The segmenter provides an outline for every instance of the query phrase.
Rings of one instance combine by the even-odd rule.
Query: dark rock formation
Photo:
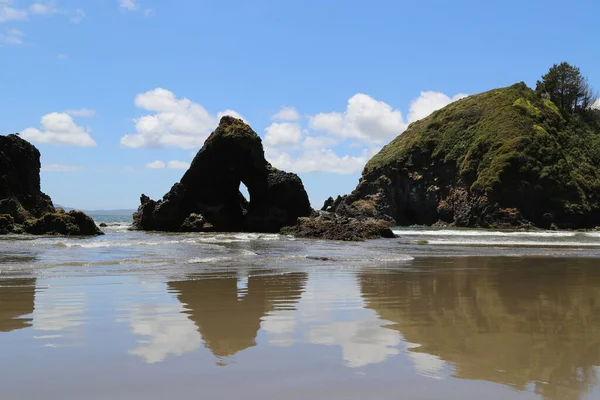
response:
[[[371,218],[350,218],[327,212],[322,211],[316,212],[313,216],[299,218],[296,225],[282,229],[282,233],[304,238],[308,238],[349,241],[360,241],[368,239],[385,238],[394,238],[395,236],[390,228],[390,223],[384,220]]]
[[[426,225],[493,228],[524,228],[567,229],[592,228],[600,224],[600,133],[600,111],[591,110],[565,119],[553,103],[540,97],[523,83],[471,96],[453,103],[410,125],[407,130],[386,146],[367,163],[357,188],[332,211],[351,217],[385,219],[398,225]]]
[[[49,196],[41,192],[40,181],[40,153],[34,146],[14,134],[6,136],[0,136],[0,234],[15,233],[46,234],[77,235],[97,235],[102,233],[91,218],[79,211],[73,211],[66,213],[60,209],[55,209]]]
[[[260,137],[243,121],[226,115],[221,120],[217,129],[211,134],[195,157],[189,169],[184,175],[161,200],[155,201],[144,195],[141,196],[141,204],[134,216],[134,228],[143,230],[166,231],[237,231],[278,232],[282,227],[295,224],[298,217],[308,216],[312,211],[306,192],[300,179],[297,175],[278,170],[266,161]],[[246,200],[239,190],[241,182],[247,187],[250,195],[250,202]]]

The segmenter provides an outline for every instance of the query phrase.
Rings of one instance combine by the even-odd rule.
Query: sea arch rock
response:
[[[141,196],[141,204],[134,216],[134,228],[142,230],[161,231],[212,231],[230,232],[234,231],[277,232],[283,227],[295,224],[298,217],[309,216],[312,211],[308,197],[301,180],[296,174],[284,172],[272,167],[265,158],[261,139],[243,120],[224,115],[215,131],[209,136],[184,175],[161,200],[155,201],[144,195]],[[242,182],[247,187],[250,197],[249,201],[244,198],[239,189]]]

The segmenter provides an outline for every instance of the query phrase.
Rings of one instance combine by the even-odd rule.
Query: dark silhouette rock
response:
[[[386,238],[394,238],[395,236],[390,228],[391,224],[387,221],[381,219],[367,218],[362,219],[345,217],[332,213],[321,211],[316,213],[312,216],[299,218],[296,225],[282,229],[282,233],[304,238],[310,238],[331,240],[354,241],[360,241],[369,239]]]
[[[40,180],[40,153],[33,145],[16,135],[0,136],[0,234],[15,233],[46,234],[77,235],[95,235],[102,234],[92,219],[80,211],[73,211],[66,213],[61,209],[55,209],[50,198],[41,191]]]
[[[105,223],[101,223],[100,222],[99,227],[104,228],[102,227],[106,227],[109,226]]]
[[[298,217],[308,216],[312,211],[306,192],[300,179],[297,175],[279,170],[273,167],[266,161],[260,137],[244,121],[225,115],[216,130],[211,134],[193,160],[190,167],[179,182],[175,184],[162,200],[154,201],[144,194],[140,198],[141,204],[134,216],[134,228],[142,230],[167,231],[202,231],[211,230],[227,232],[236,231],[278,232],[282,227],[295,224]],[[239,191],[241,182],[247,187],[250,197],[249,203]]]

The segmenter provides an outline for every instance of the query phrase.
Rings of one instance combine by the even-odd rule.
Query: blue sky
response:
[[[159,198],[182,176],[184,169],[223,113],[242,116],[264,139],[267,157],[275,166],[300,174],[315,208],[330,195],[348,193],[356,186],[364,161],[412,122],[464,95],[524,81],[531,86],[554,63],[565,60],[580,67],[592,85],[600,89],[600,55],[596,50],[600,33],[600,4],[593,1],[505,1],[501,2],[426,0],[417,1],[255,0],[233,1],[177,0],[0,0],[0,51],[2,62],[0,108],[3,134],[20,132],[42,151],[42,187],[56,203],[82,208],[137,208],[141,192]]]

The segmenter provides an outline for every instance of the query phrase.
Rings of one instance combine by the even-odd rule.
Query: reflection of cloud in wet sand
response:
[[[397,332],[381,326],[382,321],[375,318],[343,322],[338,322],[312,327],[307,333],[307,339],[310,343],[328,345],[339,345],[342,349],[342,355],[348,366],[353,367],[360,367],[369,364],[377,363],[385,361],[391,355],[395,355],[399,353],[397,346],[400,344],[400,337]]]
[[[402,333],[406,341],[422,345],[410,350],[417,365],[425,360],[426,370],[439,370],[441,359],[453,364],[455,378],[476,379],[509,385],[519,391],[531,388],[545,399],[581,399],[597,380],[595,366],[600,363],[600,272],[598,260],[589,259],[570,260],[550,259],[478,259],[459,259],[449,263],[445,260],[419,260],[423,265],[415,265],[415,270],[385,274],[362,273],[360,278],[362,290],[367,306],[378,312],[381,317],[395,323],[391,327]]]
[[[85,314],[86,295],[79,287],[64,285],[58,286],[52,285],[53,281],[45,281],[38,278],[35,300],[33,327],[38,333],[34,336],[38,339],[49,340],[65,337],[74,338],[83,336],[82,327],[85,323]],[[45,345],[55,347],[56,343],[50,342]]]
[[[137,341],[139,346],[129,351],[129,354],[141,357],[148,363],[160,362],[170,355],[179,356],[199,348],[203,342],[194,324],[182,313],[186,310],[176,299],[174,303],[152,304],[142,304],[133,307],[129,310],[131,314],[125,318],[119,318],[118,322],[128,322],[134,334],[145,337]]]
[[[22,329],[31,325],[31,318],[23,318],[23,316],[33,313],[34,307],[35,285],[35,278],[27,279],[8,279],[0,281],[0,332],[9,332],[13,330]]]
[[[304,339],[309,343],[321,345],[338,346],[342,348],[342,356],[348,366],[357,367],[384,361],[391,355],[399,354],[398,346],[401,342],[401,337],[397,331],[385,328],[386,322],[379,319],[376,313],[370,310],[365,310],[356,279],[350,276],[332,278],[335,282],[316,274],[317,279],[311,279],[296,312],[275,313],[265,317],[262,327],[267,332],[270,345],[291,345],[293,341],[293,333],[300,326],[305,327]]]

